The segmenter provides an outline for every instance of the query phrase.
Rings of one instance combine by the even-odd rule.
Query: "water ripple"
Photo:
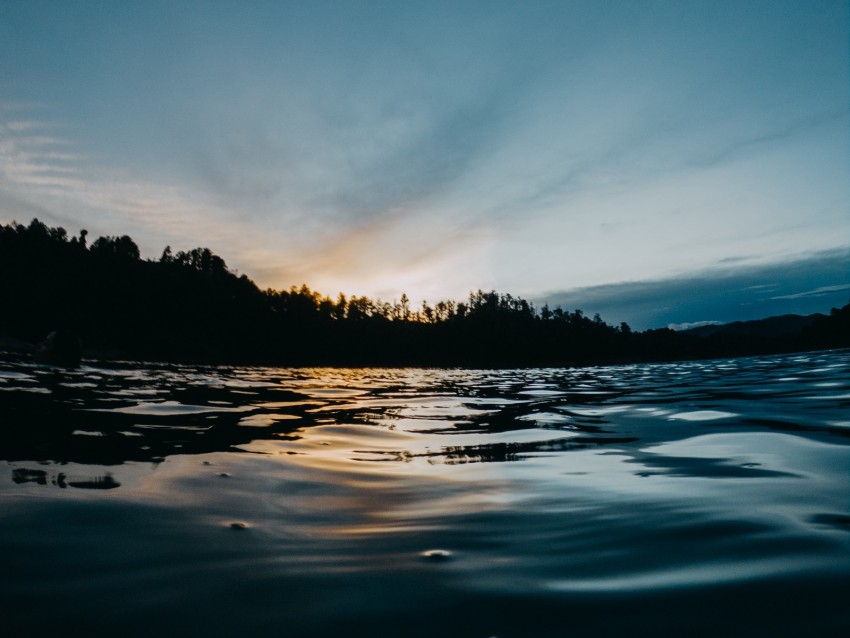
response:
[[[245,632],[269,635],[291,626],[296,635],[373,635],[375,627],[401,627],[399,635],[478,635],[533,636],[681,633],[682,626],[702,635],[837,635],[848,619],[843,597],[850,571],[848,501],[850,350],[732,360],[566,369],[472,370],[406,369],[297,369],[94,363],[66,372],[10,358],[0,365],[0,492],[4,506],[0,535],[12,579],[0,583],[13,628],[29,627],[36,602],[44,619],[100,618],[117,633],[151,614],[175,633],[221,635],[221,609]],[[737,618],[733,626],[718,626],[718,617]]]

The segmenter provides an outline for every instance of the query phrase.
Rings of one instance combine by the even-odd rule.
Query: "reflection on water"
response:
[[[850,583],[850,351],[731,360],[576,369],[470,370],[378,369],[296,369],[90,364],[68,372],[8,358],[0,366],[0,495],[3,505],[0,536],[9,571],[0,588],[8,628],[37,634],[76,623],[96,634],[178,633],[291,635],[421,636],[691,635],[842,635],[850,622],[844,597]]]

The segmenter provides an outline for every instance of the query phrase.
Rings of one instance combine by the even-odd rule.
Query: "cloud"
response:
[[[152,257],[167,243],[180,247],[206,244],[265,286],[282,287],[303,281],[315,288],[390,295],[456,296],[481,286],[539,298],[545,290],[583,291],[584,299],[621,312],[610,290],[628,297],[636,289],[648,296],[632,300],[648,322],[678,311],[677,323],[715,319],[719,316],[670,296],[685,279],[712,289],[722,268],[753,274],[755,267],[841,245],[847,235],[846,30],[834,14],[792,6],[766,13],[762,7],[655,7],[562,3],[460,5],[440,2],[386,7],[262,4],[243,11],[223,6],[212,12],[191,5],[174,7],[164,22],[156,6],[110,11],[95,24],[78,12],[47,12],[35,4],[6,15],[12,39],[0,43],[10,73],[3,90],[41,103],[0,103],[0,201],[4,215],[27,210],[102,234],[130,233]],[[769,296],[765,287],[737,295],[717,289],[713,302],[748,311]],[[845,282],[813,280],[769,290],[775,298]],[[738,282],[743,287],[784,280],[777,270],[774,279]],[[809,297],[770,300],[790,306]]]
[[[667,326],[670,330],[679,331],[683,331],[699,327],[714,325],[722,325],[722,322],[718,321],[712,321],[702,321],[681,323],[679,324],[672,323]]]
[[[73,152],[73,142],[58,135],[45,136],[45,129],[59,129],[54,123],[27,120],[27,126],[11,126],[0,120],[0,202],[4,216],[14,215],[26,223],[28,215],[37,216],[46,223],[70,226],[72,231],[84,227],[94,234],[130,234],[139,242],[146,256],[156,258],[166,243],[188,247],[203,243],[214,247],[227,244],[235,246],[237,252],[250,253],[250,240],[258,238],[259,230],[246,227],[228,217],[227,212],[203,204],[202,198],[181,192],[172,186],[128,178],[122,171],[92,164],[83,155]]]
[[[598,313],[611,324],[626,320],[633,328],[642,329],[669,325],[693,324],[705,321],[727,322],[760,318],[782,314],[808,314],[827,311],[830,306],[843,306],[848,300],[845,291],[849,289],[848,256],[845,250],[830,250],[786,259],[779,263],[753,264],[732,269],[717,269],[666,279],[626,282],[550,293],[533,300],[539,304],[559,305],[565,308],[580,308],[589,314]],[[806,291],[813,294],[795,293],[813,282],[828,284]]]
[[[35,120],[13,120],[4,124],[0,132],[4,129],[11,132],[16,133],[26,132],[27,131],[36,129],[40,130],[46,127],[46,123]]]
[[[304,282],[319,290],[393,297],[405,291],[415,299],[462,298],[468,290],[491,287],[526,296],[529,281],[545,282],[545,268],[563,268],[556,252],[530,241],[531,253],[505,243],[527,231],[518,225],[528,221],[529,232],[545,234],[546,225],[520,214],[506,217],[504,226],[487,215],[489,206],[505,194],[476,203],[446,195],[455,168],[459,173],[492,151],[486,138],[501,126],[498,116],[473,134],[479,144],[444,164],[436,163],[435,175],[425,178],[403,198],[398,190],[377,195],[369,214],[351,215],[334,223],[319,218],[301,228],[288,217],[276,221],[236,215],[219,200],[189,186],[129,178],[124,170],[101,166],[79,152],[57,124],[17,116],[27,126],[0,126],[0,199],[7,214],[39,216],[45,222],[86,229],[95,234],[131,234],[141,246],[145,256],[156,257],[166,244],[182,249],[206,244],[263,286],[278,287]],[[581,288],[533,297],[537,300],[600,312],[609,321],[627,320],[637,328],[723,319],[743,310],[762,316],[770,305],[764,299],[769,292],[772,304],[815,299],[829,301],[846,288],[846,256],[840,251],[829,255],[842,265],[840,282],[818,279],[823,273],[800,278],[813,259],[799,257],[786,269],[771,265],[766,255],[733,256],[718,260],[724,267],[710,273]],[[617,248],[606,244],[612,234],[626,232],[633,248],[638,248],[639,231],[598,219],[598,243],[588,243],[588,256],[578,252],[594,226],[580,226],[594,219],[589,215],[564,218],[576,230],[570,254],[580,275],[592,266],[602,278],[613,278],[621,264],[607,264],[592,252]],[[426,140],[410,146],[435,153],[445,142]],[[409,166],[393,173],[392,162],[385,158],[389,179],[408,174]],[[551,226],[548,239],[555,248],[559,231]],[[522,179],[518,189],[535,187]],[[336,190],[329,198],[341,197],[345,190]],[[803,294],[807,281],[817,284]],[[465,191],[468,182],[457,186]],[[473,168],[462,179],[475,173]]]
[[[846,290],[850,290],[850,284],[845,284],[841,285],[822,286],[815,289],[797,293],[770,297],[774,300],[790,300],[814,297],[822,297],[830,293]]]
[[[172,146],[185,163],[181,170],[193,171],[198,189],[213,193],[219,205],[237,210],[254,219],[285,219],[297,235],[310,235],[313,228],[335,225],[356,229],[371,218],[382,218],[391,210],[410,214],[427,207],[431,215],[440,214],[433,201],[444,197],[473,167],[478,166],[501,140],[510,115],[511,93],[518,81],[494,59],[460,85],[457,69],[417,54],[417,47],[396,51],[388,44],[375,43],[378,53],[387,47],[386,57],[377,54],[365,61],[337,60],[335,68],[312,68],[320,62],[295,64],[294,78],[274,78],[264,90],[245,88],[210,104],[204,103],[186,117],[185,127]],[[345,76],[346,68],[358,76],[358,83]],[[334,81],[317,82],[316,77],[330,76]],[[298,81],[297,91],[288,82]]]
[[[769,147],[803,135],[813,130],[830,124],[843,123],[847,120],[846,109],[842,108],[836,108],[784,121],[775,122],[767,129],[755,134],[749,134],[737,135],[733,138],[723,141],[714,148],[710,148],[694,155],[690,161],[691,166],[701,168],[706,168],[736,160],[740,158],[765,152]]]
[[[436,299],[449,274],[441,260],[453,265],[452,253],[470,250],[475,241],[465,225],[425,216],[420,211],[409,214],[401,206],[379,210],[344,223],[326,225],[313,235],[288,219],[282,229],[272,222],[240,217],[211,197],[186,186],[129,178],[124,170],[99,165],[75,151],[73,142],[57,134],[48,141],[39,125],[7,128],[0,124],[0,209],[10,222],[14,217],[23,222],[36,215],[45,223],[66,226],[73,232],[84,227],[93,235],[129,234],[138,242],[145,258],[157,258],[166,243],[179,250],[203,244],[222,254],[230,266],[248,274],[262,287],[281,287],[304,282],[318,289],[393,297],[405,290],[413,296]],[[61,127],[45,123],[44,127],[60,131]],[[393,263],[393,271],[388,274],[387,263]]]

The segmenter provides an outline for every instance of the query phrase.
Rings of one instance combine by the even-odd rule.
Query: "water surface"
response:
[[[0,533],[6,570],[0,588],[5,630],[36,635],[71,627],[97,635],[126,635],[435,636],[734,635],[746,636],[848,635],[850,617],[850,350],[731,360],[572,369],[471,370],[381,369],[289,369],[93,363],[68,372],[6,357],[0,365]]]

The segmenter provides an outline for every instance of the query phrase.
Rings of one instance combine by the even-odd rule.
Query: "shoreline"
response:
[[[331,362],[320,360],[308,362],[265,360],[248,357],[244,359],[224,360],[210,358],[180,357],[170,358],[135,356],[126,352],[84,348],[81,365],[90,364],[111,366],[125,364],[156,366],[193,366],[219,368],[245,367],[299,369],[318,369],[323,368],[343,370],[356,369],[396,369],[463,370],[507,370],[591,368],[595,367],[662,364],[720,360],[732,360],[759,357],[842,351],[850,349],[846,346],[816,348],[787,349],[731,354],[696,355],[676,357],[632,358],[603,358],[560,362],[485,364],[473,362],[465,363],[420,362],[414,361],[390,363],[372,360]],[[35,364],[51,365],[37,362],[33,357],[39,345],[0,333],[0,356],[10,355],[14,358],[24,358]]]

